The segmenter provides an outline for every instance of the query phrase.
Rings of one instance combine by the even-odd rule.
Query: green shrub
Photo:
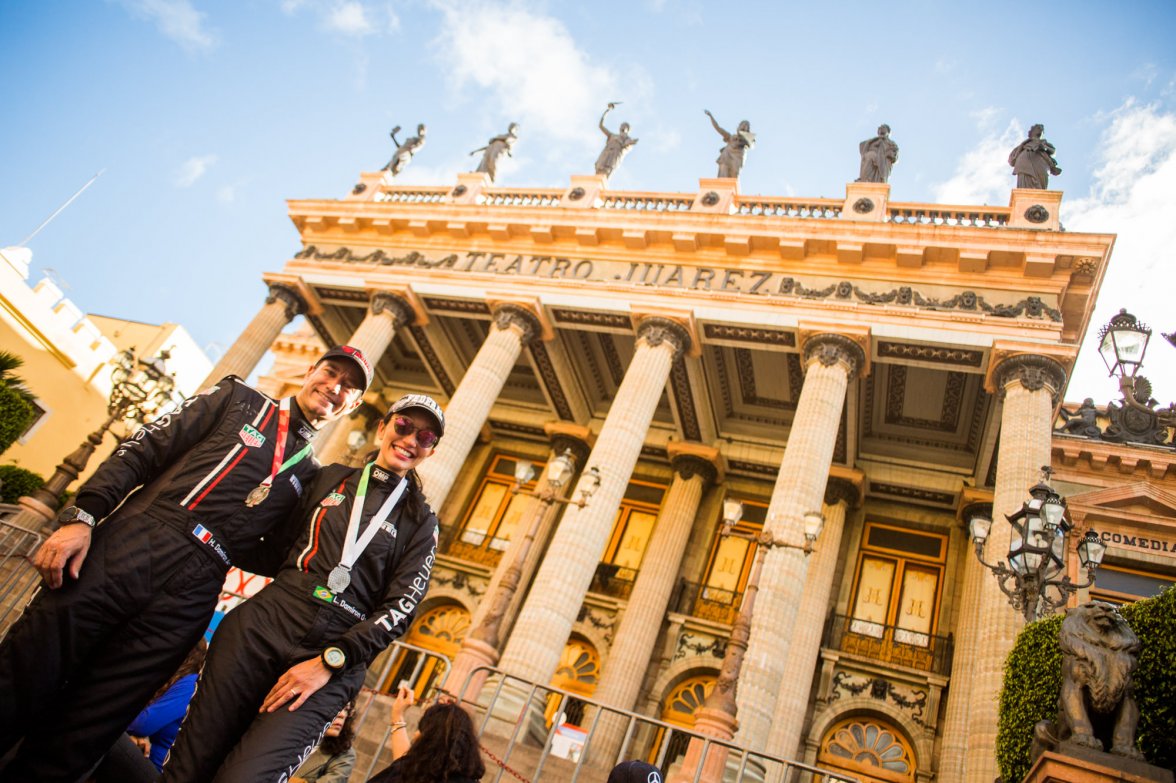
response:
[[[1028,625],[1023,629],[1005,663],[1004,685],[1002,690],[996,753],[1002,780],[1012,783],[1022,780],[1029,770],[1029,756],[1035,723],[1043,719],[1055,720],[1061,685],[1061,654],[1058,637],[1064,615],[1057,614]],[[1176,767],[1176,683],[1171,674],[1176,655],[1176,586],[1154,597],[1121,608],[1121,614],[1139,638],[1142,646],[1137,670],[1134,675],[1136,700],[1140,710],[1137,744],[1150,763],[1167,768]]]
[[[34,410],[18,391],[8,386],[0,384],[0,453],[5,450],[20,437],[32,420],[34,414]]]
[[[30,495],[45,484],[45,480],[37,474],[29,470],[13,465],[2,465],[0,469],[0,497],[0,501],[7,503],[16,503],[20,497]]]

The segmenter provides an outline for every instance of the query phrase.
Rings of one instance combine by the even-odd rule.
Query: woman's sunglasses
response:
[[[424,428],[418,428],[410,417],[398,415],[393,417],[392,423],[395,433],[400,436],[407,436],[415,432],[417,444],[422,448],[431,449],[437,444],[439,437],[433,430]]]

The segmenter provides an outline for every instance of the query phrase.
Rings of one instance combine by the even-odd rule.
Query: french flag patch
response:
[[[207,544],[213,537],[212,532],[198,523],[193,530],[193,534],[200,542]]]

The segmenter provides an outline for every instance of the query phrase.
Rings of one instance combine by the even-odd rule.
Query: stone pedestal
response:
[[[846,197],[840,217],[845,220],[876,222],[884,222],[887,212],[890,187],[888,183],[859,182],[851,182],[846,184]]]
[[[703,755],[704,741],[693,737],[689,744],[681,767],[670,779],[669,783],[693,783],[696,779],[701,783],[722,783],[729,753],[725,747],[712,745],[707,748],[705,759]],[[697,732],[729,742],[734,736],[739,721],[721,711],[702,707],[696,713],[696,720],[694,728]]]
[[[605,190],[607,183],[607,175],[573,175],[568,189],[561,198],[560,207],[591,209],[601,205],[601,193]]]
[[[1011,192],[1010,201],[1010,217],[1009,228],[1024,228],[1056,230],[1060,228],[1059,211],[1063,193],[1059,191],[1014,188]]]
[[[738,194],[738,178],[699,178],[699,191],[691,207],[691,212],[729,214],[733,212],[735,198]]]
[[[1044,752],[1032,766],[1023,783],[1108,783],[1112,781],[1123,781],[1133,783],[1172,783],[1173,775],[1171,771],[1142,762],[1129,760],[1122,757],[1088,749],[1069,746],[1064,744],[1066,753]]]

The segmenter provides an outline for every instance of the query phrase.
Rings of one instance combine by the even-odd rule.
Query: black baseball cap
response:
[[[445,421],[444,414],[438,403],[427,395],[414,393],[405,395],[392,404],[390,411],[395,414],[411,409],[416,409],[425,413],[436,421],[436,433],[439,438],[444,435]]]
[[[638,760],[623,761],[612,769],[606,783],[663,783],[664,779],[660,770],[652,764]]]
[[[371,365],[360,349],[346,345],[338,345],[325,352],[315,364],[331,359],[338,359],[350,361],[359,368],[364,382],[362,391],[366,392],[373,379],[373,370]]]

